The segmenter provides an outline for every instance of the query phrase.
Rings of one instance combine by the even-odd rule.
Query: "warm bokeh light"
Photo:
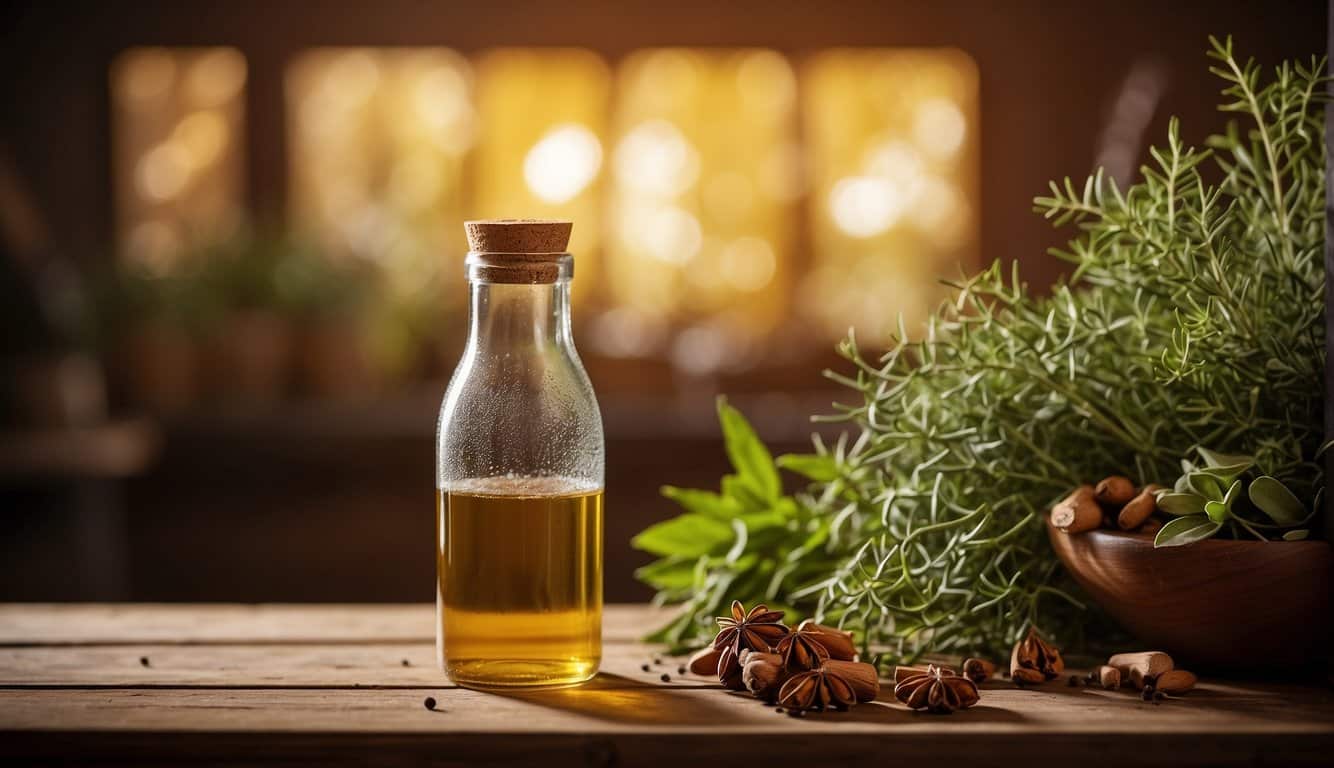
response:
[[[235,48],[132,48],[121,53],[110,67],[114,174],[119,249],[123,258],[159,275],[173,268],[188,245],[228,237],[242,221],[245,176],[243,134],[246,61]]]
[[[368,316],[375,360],[388,372],[399,372],[415,366],[421,337],[439,333],[450,309],[462,305],[462,261],[466,247],[459,223],[464,216],[463,167],[477,134],[471,67],[460,55],[443,48],[322,48],[301,53],[288,68],[285,88],[288,108],[291,218],[298,231],[317,242],[329,258],[363,260],[377,267],[379,295]]]
[[[625,60],[618,71],[611,156],[612,186],[605,294],[619,321],[596,324],[594,341],[605,353],[620,355],[668,354],[677,366],[693,373],[706,373],[746,361],[746,350],[768,336],[784,318],[793,263],[795,201],[801,192],[796,150],[796,79],[786,59],[772,51],[751,49],[724,51],[665,49],[636,52]]]
[[[854,325],[862,339],[882,342],[903,314],[907,329],[915,330],[941,293],[938,278],[956,276],[961,267],[975,264],[977,247],[977,137],[978,83],[974,62],[957,50],[887,50],[829,50],[813,57],[802,72],[804,135],[811,181],[809,215],[813,249],[812,268],[799,284],[797,300],[803,314],[837,337]]]
[[[788,58],[765,49],[651,49],[630,53],[613,72],[599,55],[583,49],[503,47],[468,59],[444,48],[320,48],[296,56],[287,71],[291,216],[298,230],[313,236],[330,259],[366,260],[381,269],[387,328],[462,311],[462,219],[516,216],[567,218],[576,222],[570,250],[580,255],[576,297],[585,306],[590,350],[613,357],[664,357],[685,372],[702,374],[745,368],[780,335],[787,350],[829,345],[853,326],[872,344],[884,341],[902,313],[911,331],[942,294],[937,281],[975,263],[977,247],[978,102],[976,66],[967,55],[950,49],[836,49],[807,57],[798,78]],[[113,72],[114,96],[123,127],[118,134],[124,246],[152,264],[179,250],[189,234],[239,218],[242,133],[238,130],[245,62],[230,49],[137,49],[122,56]]]
[[[596,292],[599,282],[603,204],[600,185],[611,80],[610,72],[600,56],[582,49],[547,48],[543,49],[497,49],[476,58],[477,85],[476,100],[479,123],[467,209],[469,218],[527,217],[568,219],[575,222],[569,247],[578,257],[577,278],[572,285],[577,301]]]

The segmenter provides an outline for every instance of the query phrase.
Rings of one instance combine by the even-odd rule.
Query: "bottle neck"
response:
[[[551,283],[519,284],[489,282],[475,279],[470,282],[470,324],[468,346],[479,352],[511,352],[572,347],[569,301],[569,279],[564,279]]]

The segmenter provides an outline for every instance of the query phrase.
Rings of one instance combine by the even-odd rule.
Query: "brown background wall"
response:
[[[1061,240],[1030,208],[1050,178],[1085,175],[1118,87],[1135,61],[1156,61],[1168,75],[1167,91],[1147,133],[1154,141],[1164,133],[1168,112],[1182,116],[1185,137],[1196,142],[1221,124],[1213,110],[1219,87],[1205,69],[1206,34],[1232,32],[1240,49],[1266,62],[1324,52],[1326,9],[1321,2],[839,2],[698,2],[450,3],[388,0],[372,3],[208,1],[192,2],[10,4],[0,15],[0,149],[9,154],[48,222],[58,248],[85,264],[106,258],[111,240],[107,68],[115,53],[134,45],[233,45],[248,57],[249,194],[260,219],[280,220],[286,195],[281,71],[292,53],[312,45],[444,45],[467,52],[499,45],[575,45],[597,50],[613,62],[633,49],[655,46],[768,46],[794,56],[831,46],[956,46],[977,60],[982,82],[981,229],[984,260],[1021,258],[1029,281],[1046,285],[1062,268],[1044,250]],[[431,597],[431,463],[434,411],[443,382],[430,382],[391,401],[344,409],[310,406],[235,417],[219,413],[167,423],[162,459],[143,477],[97,491],[115,525],[80,544],[49,530],[89,529],[85,522],[56,526],[71,489],[29,485],[0,489],[10,566],[0,582],[0,597],[115,597],[154,600],[417,600]],[[818,373],[832,358],[758,378],[700,383],[665,403],[642,397],[624,383],[671,374],[656,370],[592,371],[608,419],[607,596],[615,601],[645,597],[630,572],[643,559],[627,547],[631,533],[672,512],[655,492],[660,483],[714,485],[725,467],[710,409],[716,391],[731,392],[780,450],[801,450],[806,438],[805,414],[826,409],[831,398]],[[117,579],[91,579],[71,565],[83,551],[121,563]]]

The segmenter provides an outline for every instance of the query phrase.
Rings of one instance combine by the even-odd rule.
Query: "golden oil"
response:
[[[602,564],[602,490],[573,479],[544,477],[495,477],[460,481],[437,493],[437,559],[438,655],[449,677],[459,684],[480,687],[553,686],[577,684],[593,677],[601,660]]]

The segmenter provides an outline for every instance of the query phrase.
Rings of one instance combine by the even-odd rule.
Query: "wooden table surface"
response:
[[[888,685],[878,701],[845,712],[789,718],[747,696],[725,692],[710,680],[678,676],[676,659],[642,672],[654,652],[636,639],[664,614],[642,606],[610,606],[605,617],[603,671],[595,681],[579,688],[494,694],[451,687],[434,664],[434,608],[422,605],[86,605],[0,604],[0,757],[39,763],[80,759],[115,765],[296,763],[324,765],[674,765],[728,761],[752,765],[887,764],[908,766],[958,759],[974,764],[1091,766],[1141,764],[1185,765],[1330,764],[1334,750],[1334,693],[1318,674],[1311,686],[1206,681],[1188,697],[1153,706],[1129,692],[1067,687],[1062,680],[1035,690],[1018,690],[1002,679],[985,685],[979,706],[947,717],[913,713],[894,702]],[[422,706],[428,694],[440,702],[435,712]]]

